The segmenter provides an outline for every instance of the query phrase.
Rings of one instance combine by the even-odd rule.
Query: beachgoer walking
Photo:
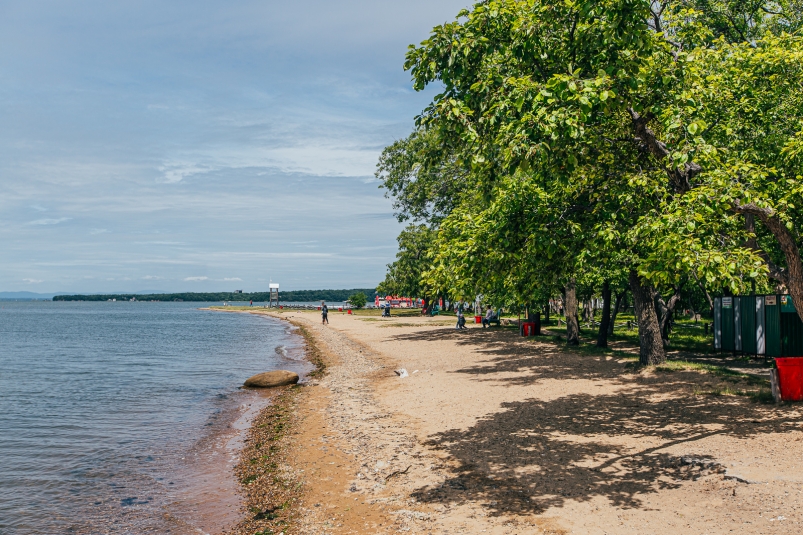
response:
[[[466,329],[465,325],[466,321],[462,311],[461,307],[458,307],[457,318],[457,322],[456,329]]]
[[[329,324],[328,317],[328,308],[326,304],[322,301],[321,307],[322,317],[322,324]]]

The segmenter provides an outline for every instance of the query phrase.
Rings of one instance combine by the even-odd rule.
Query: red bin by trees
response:
[[[785,358],[776,358],[775,360],[778,373],[778,379],[781,398],[785,401],[803,401],[803,357],[787,357]]]

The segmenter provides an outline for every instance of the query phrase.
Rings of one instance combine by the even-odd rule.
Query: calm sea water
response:
[[[179,520],[182,500],[202,479],[187,476],[193,467],[185,460],[214,434],[226,429],[257,394],[237,389],[249,375],[276,368],[305,372],[310,368],[303,358],[300,339],[283,322],[251,315],[203,311],[191,303],[108,303],[0,302],[0,535],[91,533],[185,533],[198,527]]]

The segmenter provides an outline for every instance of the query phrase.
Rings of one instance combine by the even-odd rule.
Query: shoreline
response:
[[[284,533],[288,535],[295,532],[292,526],[297,520],[302,492],[302,486],[289,458],[293,447],[293,435],[298,433],[301,423],[297,411],[300,399],[310,382],[306,381],[296,385],[262,390],[270,399],[251,421],[242,442],[234,472],[238,487],[241,517],[237,524],[222,531],[221,535],[251,535],[255,533]],[[288,321],[297,328],[296,334],[304,343],[304,359],[314,368],[303,377],[314,380],[325,374],[326,363],[314,338],[305,325],[299,322]],[[211,307],[202,310],[233,313],[246,313],[261,316],[266,316],[278,321],[287,321],[287,318],[257,310],[233,310],[222,307]]]
[[[276,312],[242,310],[294,323],[306,331],[307,341],[327,367],[327,373],[305,386],[288,390],[297,393],[283,409],[289,425],[279,442],[284,446],[276,457],[281,484],[296,492],[266,533],[302,534],[485,533],[492,535],[531,535],[575,533],[669,534],[690,532],[729,533],[798,533],[803,519],[803,479],[796,465],[803,452],[803,413],[796,405],[765,405],[736,390],[764,388],[760,379],[691,367],[662,370],[637,369],[616,353],[581,353],[544,338],[526,339],[507,329],[457,331],[442,319],[330,314],[331,326],[320,327],[318,314],[294,311]],[[402,380],[392,371],[402,366],[410,375]]]

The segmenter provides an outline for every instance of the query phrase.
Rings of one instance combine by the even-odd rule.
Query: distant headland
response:
[[[79,295],[57,295],[53,297],[53,301],[107,301],[111,300],[124,301],[150,301],[171,302],[175,301],[196,302],[246,302],[250,301],[261,302],[268,302],[270,297],[268,292],[255,292],[251,293],[229,292],[206,293],[184,292],[186,293],[130,294],[101,294]],[[359,292],[363,293],[368,297],[369,301],[373,301],[376,294],[375,289],[344,289],[342,290],[311,290],[285,291],[280,293],[280,302],[289,302],[331,301],[336,302],[345,301],[352,295]]]

